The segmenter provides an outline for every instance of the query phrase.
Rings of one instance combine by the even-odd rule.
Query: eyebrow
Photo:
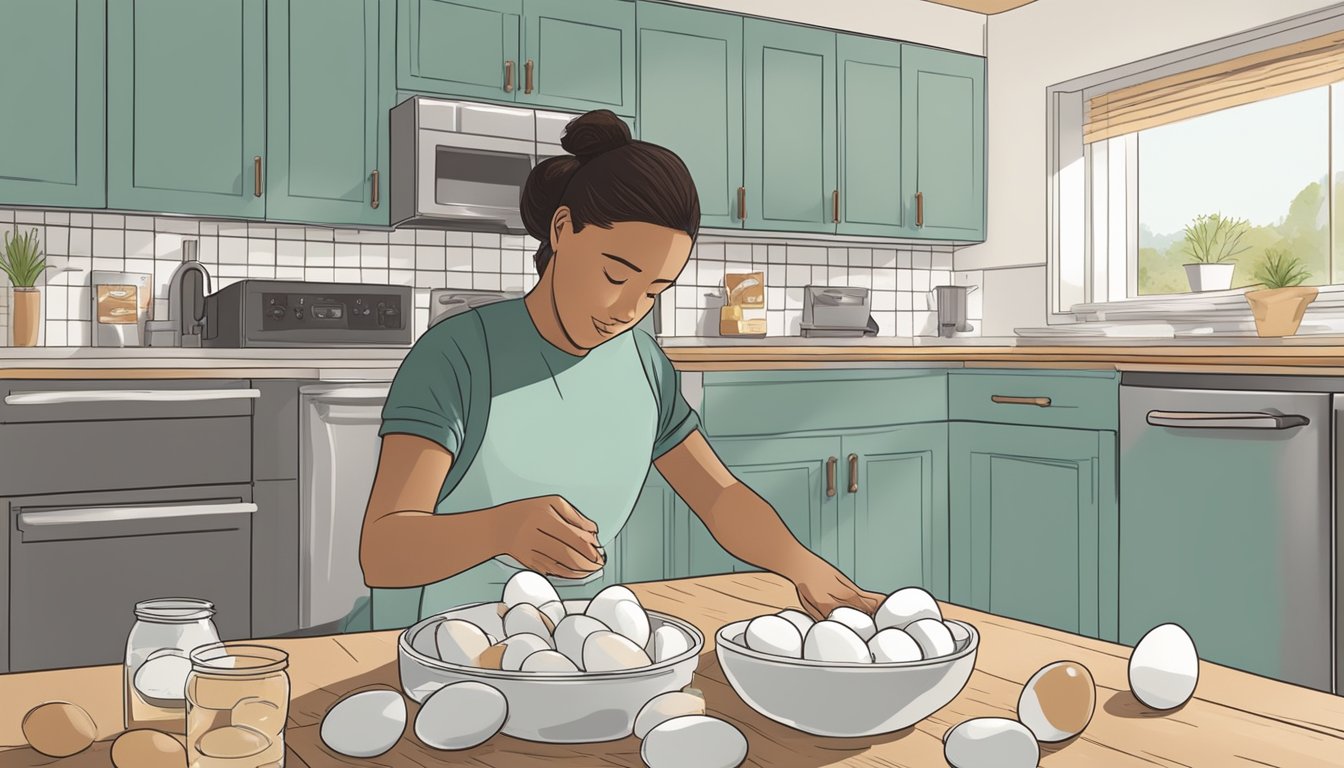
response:
[[[613,254],[603,252],[602,255],[624,265],[637,273],[642,273],[643,271],[640,267],[629,261]],[[650,281],[654,283],[663,283],[672,284],[674,280],[658,278]]]

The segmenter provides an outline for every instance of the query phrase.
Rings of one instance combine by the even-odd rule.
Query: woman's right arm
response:
[[[441,487],[454,458],[442,445],[417,436],[395,433],[385,435],[361,533],[360,562],[367,586],[391,588],[420,586],[451,577],[498,555],[509,554],[534,571],[576,579],[602,566],[593,524],[560,497],[553,496],[525,499],[486,509],[447,515],[433,515]]]

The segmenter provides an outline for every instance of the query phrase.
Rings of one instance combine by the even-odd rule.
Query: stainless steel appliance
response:
[[[480,306],[524,295],[520,292],[447,288],[431,290],[428,326],[432,327],[442,320]],[[654,308],[636,325],[656,338],[660,330],[660,296],[655,302]]]
[[[875,336],[879,329],[871,314],[871,294],[868,288],[858,287],[806,286],[804,294],[803,315],[800,326],[801,335],[805,337],[850,337]]]
[[[950,338],[957,332],[968,332],[974,329],[967,320],[967,304],[968,296],[977,286],[942,285],[933,287],[932,292],[937,312],[938,332],[940,336]]]
[[[202,345],[206,347],[246,348],[251,347],[300,347],[320,345],[364,346],[402,346],[411,344],[414,339],[411,316],[413,304],[411,287],[403,286],[264,280],[242,280],[204,298],[205,330]]]
[[[1328,692],[1340,684],[1335,671],[1340,640],[1336,539],[1339,521],[1333,496],[1332,444],[1338,446],[1342,380],[1304,377],[1123,373],[1120,391],[1120,642],[1134,644],[1151,627],[1166,622],[1178,622],[1192,635],[1202,659]]]
[[[90,321],[92,325],[91,342],[94,347],[136,347],[144,345],[145,326],[153,306],[153,280],[150,274],[95,270],[91,272]]]

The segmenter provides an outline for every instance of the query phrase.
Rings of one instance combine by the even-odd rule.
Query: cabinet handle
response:
[[[28,405],[55,405],[79,403],[140,402],[160,403],[169,402],[195,402],[260,398],[260,389],[243,389],[136,390],[108,390],[14,391],[4,397],[3,403],[11,406]]]
[[[262,156],[254,156],[254,197],[262,197]]]
[[[375,209],[379,208],[380,202],[379,191],[379,171],[375,169],[371,171],[372,187],[371,207]]]
[[[1282,430],[1309,425],[1311,420],[1302,415],[1259,412],[1178,412],[1154,410],[1147,413],[1146,420],[1149,425],[1176,428],[1221,428]]]
[[[840,219],[840,210],[839,193],[838,189],[834,189],[832,197],[832,209],[833,223],[839,223]]]
[[[833,498],[836,494],[836,474],[838,461],[836,457],[829,457],[827,461],[827,486],[826,495]]]
[[[531,59],[527,59],[524,66],[525,74],[524,94],[530,94],[533,92],[533,83],[534,63]]]
[[[917,227],[923,227],[923,197],[922,192],[916,192],[916,223]]]
[[[993,403],[1004,404],[1033,405],[1041,407],[1050,407],[1052,400],[1048,397],[1020,397],[1010,396],[994,395],[990,398]]]
[[[505,92],[512,92],[514,89],[514,76],[515,62],[512,60],[506,60],[504,63],[504,74],[505,76],[503,88]]]
[[[856,454],[852,453],[848,456],[849,474],[849,482],[848,491],[851,493],[857,493],[859,488],[857,479],[858,463],[858,458]]]
[[[746,221],[746,190],[744,186],[739,186],[737,193],[737,198],[738,216],[739,220]]]

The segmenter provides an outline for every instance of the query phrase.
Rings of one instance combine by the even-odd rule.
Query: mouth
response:
[[[593,325],[600,335],[605,336],[610,336],[618,334],[618,326],[605,324],[595,318],[592,318]]]

